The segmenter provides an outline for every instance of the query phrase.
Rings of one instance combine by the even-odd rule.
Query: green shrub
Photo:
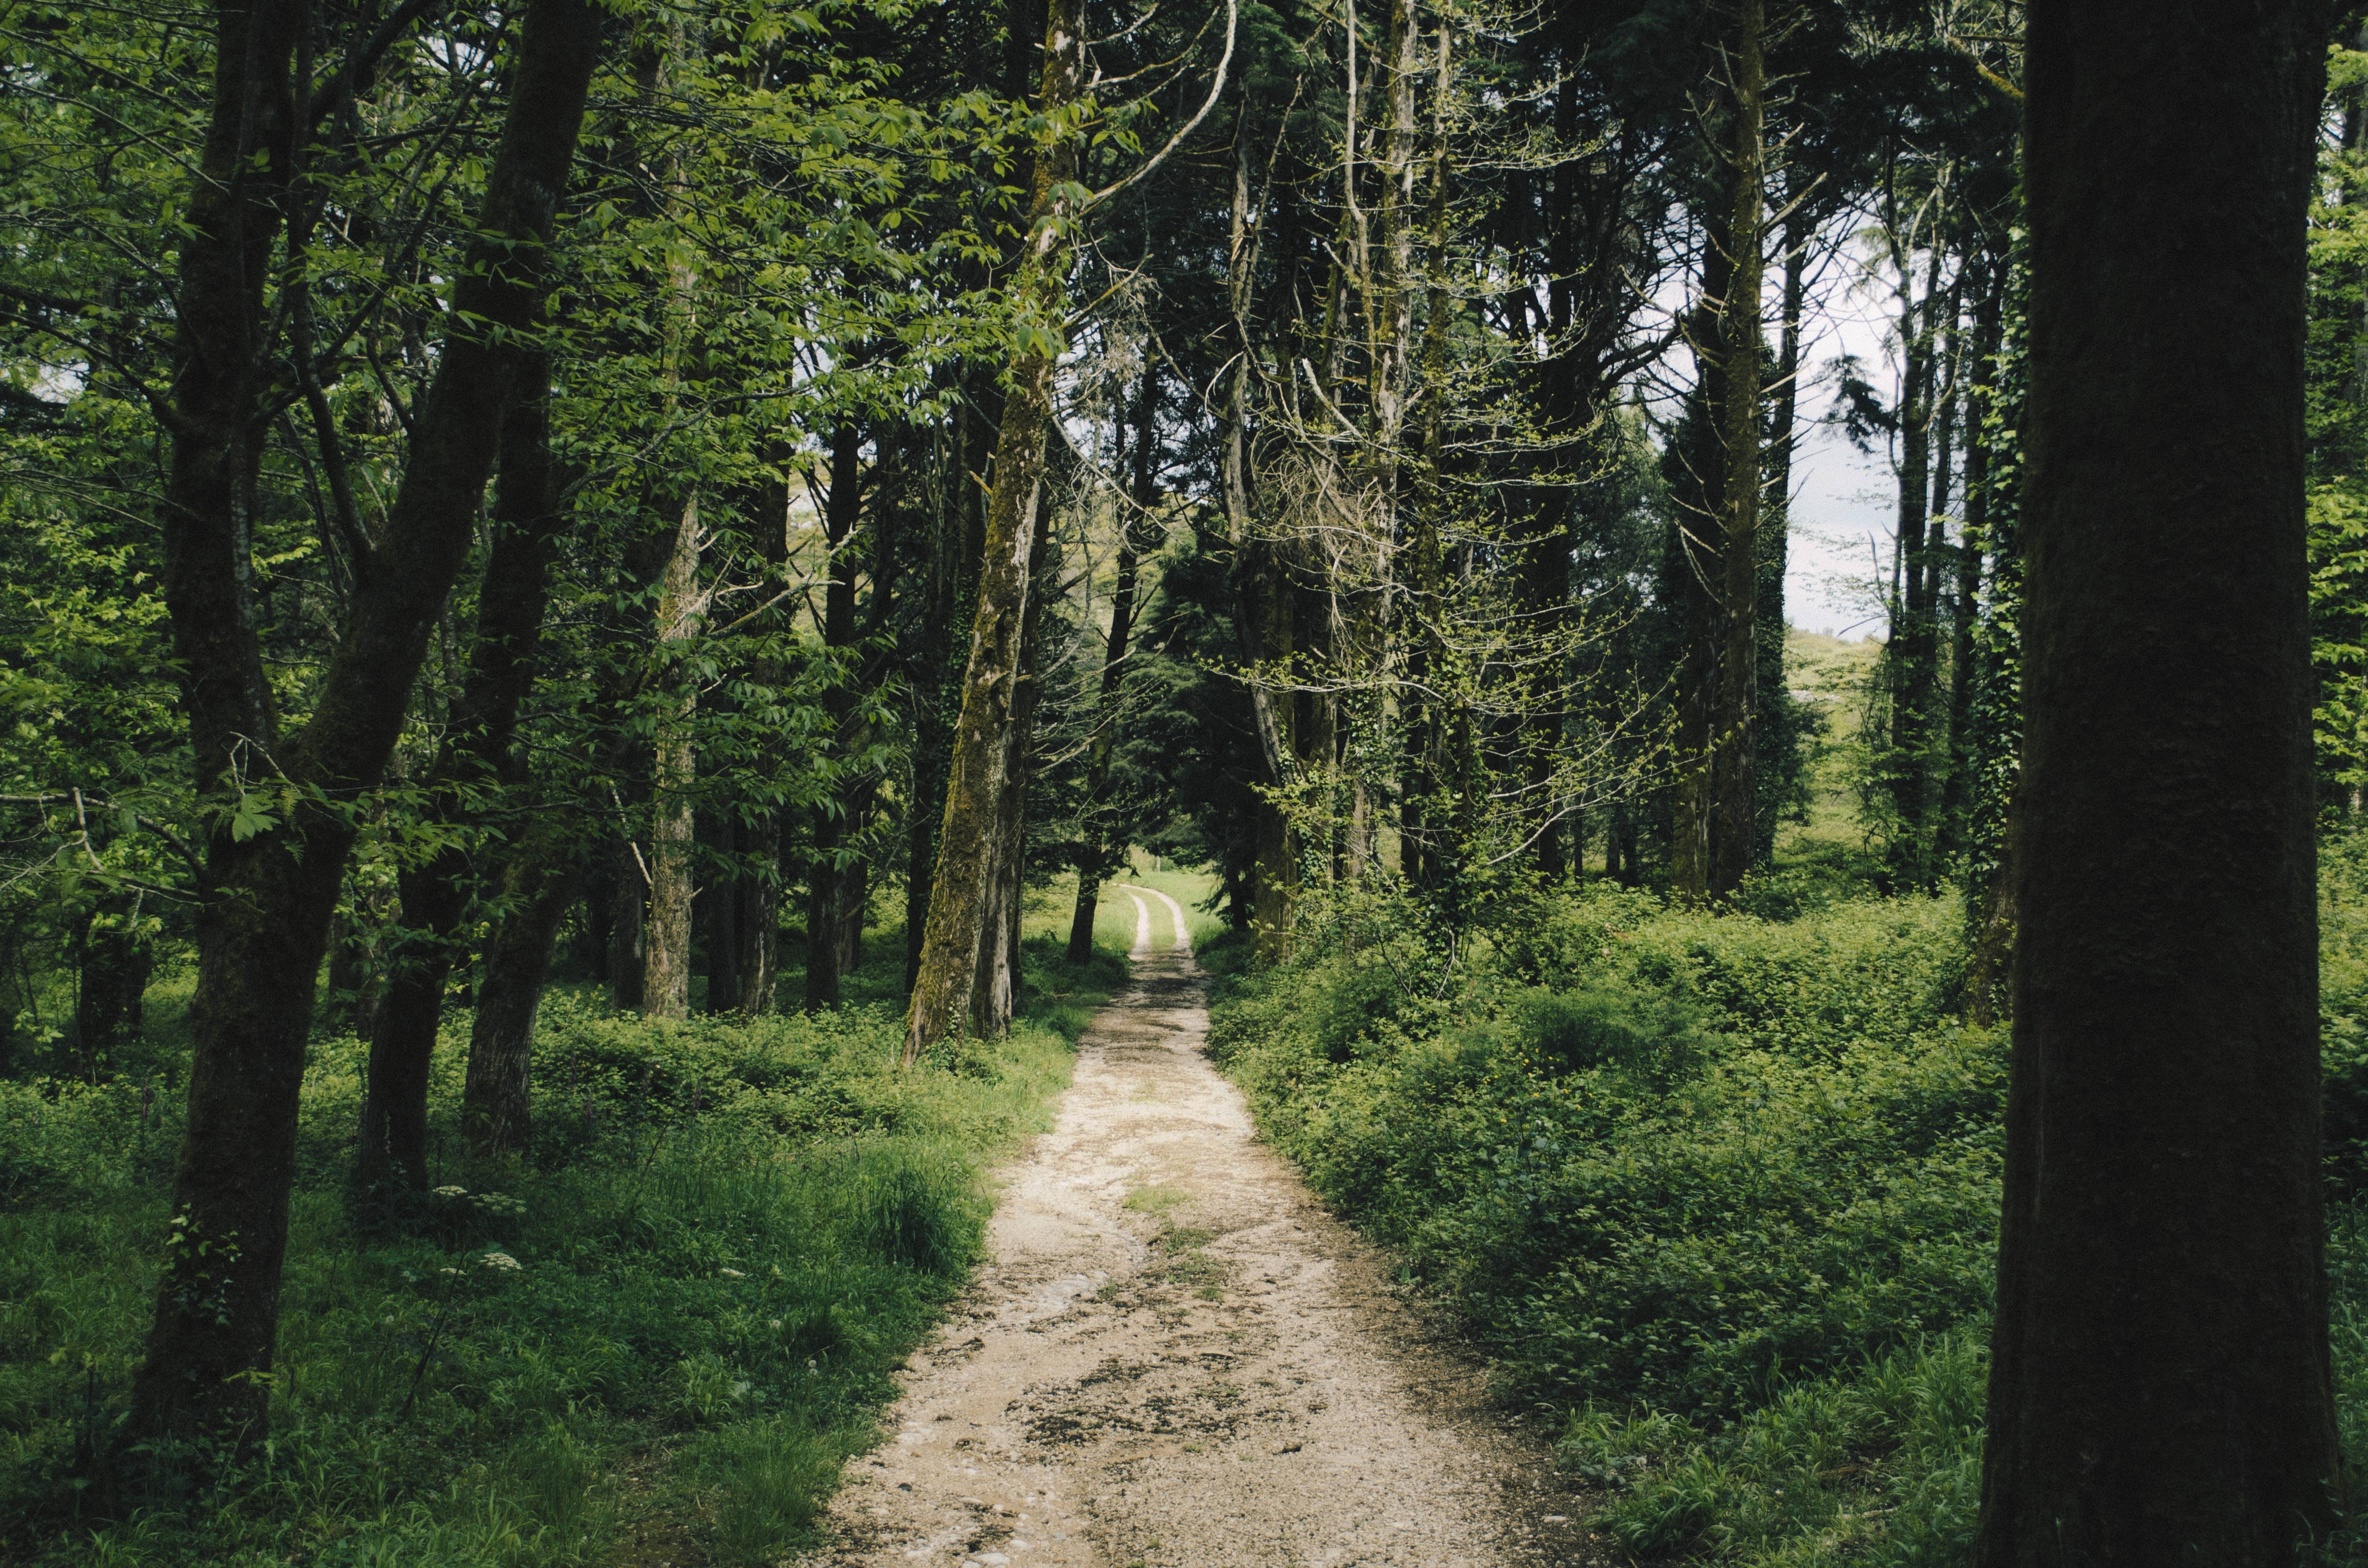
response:
[[[96,1528],[76,1515],[75,1459],[112,1430],[147,1323],[177,1111],[132,1084],[0,1083],[0,1562],[563,1565],[610,1560],[630,1517],[691,1519],[700,1552],[727,1563],[772,1562],[798,1545],[848,1455],[871,1442],[895,1366],[935,1322],[977,1254],[989,1208],[981,1164],[1016,1135],[1045,1126],[1047,1100],[1065,1082],[1075,1027],[1116,967],[1106,955],[1073,971],[1029,945],[1035,1013],[1001,1041],[968,1044],[964,1071],[899,1069],[900,1021],[886,1008],[657,1025],[560,993],[546,1001],[535,1048],[534,1141],[526,1159],[487,1165],[468,1159],[456,1125],[466,1017],[448,1026],[432,1078],[431,1193],[410,1233],[387,1240],[357,1234],[346,1186],[359,1108],[360,1043],[316,1040],[305,1087],[268,1454],[193,1508],[136,1516]]]
[[[1812,877],[1759,887],[1739,914],[1671,910],[1653,894],[1612,889],[1506,902],[1487,928],[1455,944],[1429,938],[1417,914],[1367,896],[1348,911],[1317,907],[1294,961],[1235,980],[1212,1022],[1219,1056],[1247,1090],[1261,1127],[1335,1206],[1397,1253],[1406,1272],[1452,1303],[1497,1365],[1508,1397],[1565,1412],[1565,1462],[1610,1495],[1598,1522],[1622,1554],[1647,1561],[1939,1566],[1965,1561],[1977,1506],[1983,1394],[2001,1168],[2006,1037],[1962,1022],[1962,911],[1952,900],[1850,900]],[[2329,1165],[2340,1192],[2368,1190],[2368,835],[2330,844],[2322,914]],[[2336,1389],[2346,1452],[2368,1456],[2368,1205],[2333,1205],[2329,1249]],[[2328,1562],[2368,1560],[2368,1543],[2351,1535],[2327,1544]]]
[[[1263,1125],[1326,1196],[1404,1255],[1410,1269],[1455,1301],[1524,1396],[1565,1402],[1643,1400],[1671,1410],[1730,1415],[1758,1403],[1781,1374],[1845,1367],[1984,1312],[1997,1202],[2003,1040],[1957,1025],[1941,1010],[1954,976],[1948,926],[1928,906],[1849,906],[1789,924],[1662,912],[1650,897],[1613,891],[1546,908],[1463,971],[1452,999],[1425,998],[1426,957],[1410,937],[1349,952],[1318,952],[1270,974],[1219,1011],[1212,1032],[1220,1053],[1250,1089]],[[1376,974],[1400,977],[1385,1002]]]

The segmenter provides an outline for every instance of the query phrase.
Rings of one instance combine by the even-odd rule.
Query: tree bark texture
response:
[[[1004,774],[988,873],[989,910],[983,924],[979,956],[980,982],[973,988],[973,1028],[980,1039],[1006,1034],[1019,1004],[1021,967],[1020,934],[1025,866],[1027,800],[1035,715],[1042,689],[1038,669],[1043,596],[1031,592],[1023,619],[1019,681],[1007,743]],[[1029,573],[1031,583],[1043,581],[1050,534],[1050,507],[1038,506],[1030,542]]]
[[[524,782],[512,756],[518,717],[533,682],[547,598],[550,562],[564,523],[555,494],[550,444],[548,361],[540,353],[529,358],[503,424],[492,542],[486,555],[476,633],[463,686],[427,781],[433,812],[449,832],[480,818],[486,790]],[[404,934],[392,945],[382,998],[372,1026],[358,1172],[362,1192],[388,1202],[427,1191],[427,1091],[438,1028],[473,878],[469,849],[449,841],[423,864],[405,868],[399,876]]]
[[[809,1011],[838,1006],[845,954],[839,934],[847,919],[843,892],[848,869],[839,863],[853,825],[853,790],[838,788],[814,808],[804,1006]],[[857,638],[856,598],[857,558],[853,539],[862,510],[861,431],[851,423],[841,425],[833,437],[829,488],[823,517],[831,568],[825,596],[823,639],[825,647],[849,659]],[[837,746],[843,750],[854,738],[848,733],[855,706],[851,666],[825,697]]]
[[[679,1019],[689,1017],[692,972],[693,863],[696,852],[696,756],[692,728],[697,691],[677,671],[666,675],[681,683],[660,719],[655,753],[648,906],[642,1007],[643,1017]],[[658,658],[669,662],[672,649],[695,636],[705,605],[697,579],[705,541],[695,494],[684,504],[673,548],[663,573],[656,611]]]
[[[1894,875],[1904,888],[1920,887],[1927,875],[1925,837],[1932,628],[1925,590],[1934,371],[1932,354],[1941,245],[1935,235],[1926,290],[1920,304],[1916,296],[1912,237],[1897,228],[1895,215],[1893,230],[1903,363],[1897,428],[1900,456],[1894,568],[1896,585],[1884,655],[1889,693],[1889,730],[1885,760],[1894,819],[1890,859]]]
[[[581,896],[591,861],[577,825],[553,815],[541,814],[502,867],[500,895],[507,913],[494,927],[485,949],[463,1088],[462,1122],[472,1152],[483,1156],[523,1153],[529,1142],[531,1047],[535,1022],[558,931],[569,906]]]
[[[278,744],[256,646],[240,442],[254,415],[262,298],[272,225],[256,184],[297,130],[289,62],[302,8],[286,5],[222,6],[212,124],[191,195],[182,260],[172,467],[165,512],[167,598],[192,725],[198,788],[215,799],[285,778],[274,825],[242,841],[219,829],[208,842],[199,923],[188,1105],[155,1316],[123,1439],[156,1457],[184,1442],[252,1444],[264,1429],[287,1230],[301,1085],[314,983],[353,833],[354,803],[384,772],[431,630],[467,553],[503,418],[544,292],[545,244],[565,181],[598,51],[599,11],[579,0],[535,0],[525,21],[508,112],[432,384],[415,419],[410,454],[383,534],[302,733]]]
[[[1683,610],[1678,703],[1677,779],[1672,805],[1670,857],[1672,892],[1682,900],[1701,900],[1711,891],[1713,813],[1715,801],[1718,662],[1721,644],[1718,600],[1724,580],[1720,559],[1721,509],[1725,494],[1724,441],[1703,440],[1690,453],[1695,471],[1686,477],[1697,501],[1678,506],[1668,578]],[[1733,287],[1733,257],[1725,245],[1713,244],[1704,257],[1703,295],[1691,338],[1700,367],[1700,404],[1713,422],[1722,419],[1726,404],[1727,355],[1724,339],[1725,303]]]
[[[1152,459],[1155,450],[1158,389],[1156,362],[1147,351],[1133,420],[1132,496],[1125,502],[1113,588],[1111,617],[1097,701],[1084,807],[1077,891],[1066,951],[1069,961],[1079,964],[1090,958],[1100,882],[1113,869],[1113,858],[1123,846],[1111,845],[1105,820],[1110,775],[1121,728],[1119,699],[1134,615],[1139,565],[1139,542],[1149,527],[1147,514],[1153,500]]]
[[[1761,292],[1764,261],[1762,236],[1764,77],[1761,0],[1736,0],[1734,48],[1728,60],[1734,100],[1730,158],[1734,184],[1726,243],[1732,269],[1720,317],[1724,346],[1723,494],[1720,500],[1723,632],[1714,730],[1716,806],[1710,882],[1713,894],[1733,893],[1753,866],[1759,845],[1755,721],[1758,705],[1757,613],[1759,596],[1759,522],[1761,479],[1760,385],[1763,346]]]
[[[1998,1288],[1977,1562],[1984,1568],[2069,1564],[2284,1564],[2333,1517],[2338,1473],[2322,1246],[2311,699],[2303,504],[2305,236],[2327,36],[2324,7],[2296,0],[2142,5],[2040,0],[2029,9],[2025,171],[2031,252],[2023,752],[2013,1047]]]
[[[1982,561],[1989,546],[1990,443],[1986,425],[1995,392],[2004,279],[2004,258],[1986,256],[1976,261],[1974,342],[1963,417],[1965,435],[1964,515],[1955,558],[1949,698],[1950,757],[1941,796],[1942,862],[1954,863],[1962,858],[1968,840],[1968,820],[1975,753],[1972,734]]]
[[[923,947],[912,995],[904,1056],[906,1064],[962,1025],[971,1011],[997,817],[1020,671],[1030,550],[1040,506],[1045,440],[1053,421],[1052,380],[1065,303],[1073,213],[1065,193],[1075,176],[1074,140],[1064,132],[1036,162],[1026,247],[1010,287],[1038,327],[1014,365],[996,444],[978,600],[951,756]],[[1039,108],[1056,120],[1064,118],[1083,86],[1084,51],[1078,0],[1053,0],[1049,9]]]
[[[643,856],[630,837],[615,845],[609,964],[611,1005],[621,1010],[640,1010],[646,970],[646,918],[648,885]]]

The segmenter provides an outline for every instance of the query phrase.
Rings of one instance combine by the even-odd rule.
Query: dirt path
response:
[[[1201,1054],[1207,1013],[1180,907],[1164,892],[1118,884],[1138,907],[1132,989],[1103,1011],[1087,1035],[1055,1127],[1005,1172],[988,1262],[939,1337],[915,1356],[882,1449],[852,1461],[829,1522],[834,1542],[814,1563],[1002,1568],[1230,1568],[1238,1563],[1323,1568],[1381,1563],[1468,1568],[1588,1562],[1577,1505],[1532,1436],[1488,1404],[1476,1369],[1426,1342],[1416,1312],[1386,1284],[1372,1252],[1320,1210],[1287,1165],[1255,1140],[1244,1098]],[[1176,934],[1173,949],[1154,945],[1154,904]]]

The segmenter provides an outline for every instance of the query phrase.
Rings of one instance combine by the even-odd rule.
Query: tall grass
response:
[[[97,1519],[82,1507],[77,1456],[109,1439],[149,1312],[177,1110],[132,1084],[0,1083],[0,1561],[15,1562],[558,1565],[609,1561],[622,1542],[655,1535],[722,1564],[774,1562],[803,1540],[848,1456],[871,1443],[894,1367],[934,1323],[976,1255],[989,1207],[981,1167],[1012,1138],[1042,1126],[1085,1011],[1122,971],[1110,954],[1072,972],[1040,941],[1029,953],[1034,1010],[1004,1040],[967,1046],[951,1063],[898,1070],[899,1020],[881,1005],[819,1016],[655,1025],[561,994],[546,1004],[536,1051],[535,1135],[529,1158],[496,1165],[472,1164],[453,1136],[463,1017],[447,1034],[435,1084],[437,1193],[402,1239],[372,1241],[354,1230],[345,1182],[359,1111],[359,1042],[319,1040],[304,1089],[301,1162],[267,1451],[194,1505]]]

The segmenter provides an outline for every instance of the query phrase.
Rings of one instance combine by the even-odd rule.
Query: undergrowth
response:
[[[770,1562],[802,1543],[848,1455],[872,1443],[894,1369],[933,1323],[976,1254],[988,1210],[981,1164],[1013,1137],[1040,1126],[1087,1013],[1123,969],[1107,953],[1074,971],[1042,940],[1030,946],[1030,1011],[1004,1041],[965,1044],[914,1074],[895,1068],[900,1020],[881,1006],[818,1016],[655,1024],[554,993],[537,1034],[532,1154],[493,1167],[469,1162],[453,1136],[467,1017],[450,1022],[437,1062],[438,1188],[413,1235],[376,1242],[356,1233],[346,1185],[359,1104],[362,1045],[349,1038],[318,1040],[305,1084],[302,1151],[267,1452],[191,1506],[98,1521],[80,1511],[76,1461],[117,1420],[150,1310],[177,1124],[172,1099],[131,1080],[96,1086],[42,1080],[0,1083],[0,1561],[50,1563],[556,1565],[608,1561],[637,1540],[669,1562]]]
[[[1497,1366],[1506,1394],[1554,1422],[1565,1463],[1604,1496],[1592,1525],[1624,1559],[1759,1565],[1964,1563],[1975,1518],[2000,1175],[2007,1037],[1962,1019],[1960,909],[1952,900],[1845,898],[1788,886],[1729,914],[1675,910],[1650,894],[1601,886],[1500,907],[1475,939],[1447,940],[1406,905],[1373,893],[1310,901],[1292,962],[1233,979],[1212,1020],[1215,1049],[1250,1095],[1261,1128],[1331,1203],[1395,1253],[1408,1277],[1452,1303]],[[2339,1108],[2355,1102],[2368,1120],[2368,848],[2330,849],[2326,917],[2335,1350],[2347,1452],[2368,1454],[2368,1210],[2343,1200],[2368,1173]]]

